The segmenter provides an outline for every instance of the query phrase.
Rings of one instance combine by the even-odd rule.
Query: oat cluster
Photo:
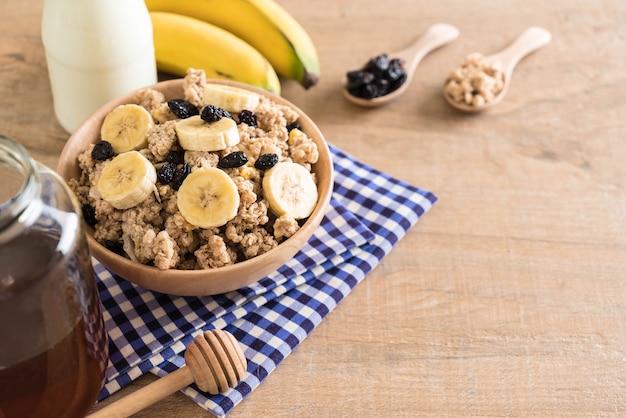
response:
[[[504,73],[500,62],[492,63],[487,62],[482,54],[478,53],[473,53],[468,55],[463,63],[450,74],[446,82],[445,89],[445,93],[456,102],[477,107],[482,105],[490,101],[501,92],[504,86]]]
[[[107,247],[135,261],[162,269],[200,269],[217,268],[255,257],[276,247],[279,243],[293,235],[302,224],[287,215],[277,217],[272,214],[263,195],[262,181],[264,170],[255,167],[256,160],[263,154],[276,154],[279,161],[290,161],[301,164],[310,171],[319,156],[316,144],[306,133],[297,128],[298,113],[263,96],[259,106],[254,111],[258,126],[251,126],[238,120],[238,115],[232,115],[238,123],[240,143],[219,152],[184,151],[184,161],[193,171],[206,167],[217,167],[221,157],[239,151],[244,151],[249,160],[244,166],[233,168],[222,168],[236,184],[240,197],[240,203],[236,217],[220,228],[202,229],[189,224],[180,213],[177,206],[177,191],[170,185],[157,183],[155,192],[139,205],[125,210],[116,209],[100,197],[96,185],[105,161],[92,159],[93,144],[78,157],[81,176],[68,182],[92,221],[95,239]],[[164,163],[169,153],[181,151],[177,140],[175,126],[177,117],[172,113],[162,93],[150,88],[137,92],[134,102],[148,109],[156,124],[147,135],[148,147],[139,151],[157,167]],[[203,106],[202,93],[206,78],[203,71],[190,70],[184,80],[184,99],[198,106]]]

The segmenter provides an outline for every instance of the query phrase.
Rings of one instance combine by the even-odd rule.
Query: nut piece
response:
[[[462,65],[449,74],[444,90],[446,95],[456,102],[477,107],[482,105],[494,99],[502,90],[504,86],[504,73],[500,62],[490,63],[486,61],[484,56],[479,53],[473,53],[468,55]]]

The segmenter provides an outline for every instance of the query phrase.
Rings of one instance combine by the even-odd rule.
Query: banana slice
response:
[[[223,171],[217,168],[212,167],[193,171],[183,182],[178,192],[177,204],[180,212],[187,222],[195,226],[203,228],[219,227],[225,224],[237,215],[240,199],[237,187],[231,178]]]
[[[97,186],[98,191],[103,199],[118,209],[127,209],[136,205],[144,201],[154,190],[157,176],[155,168],[149,160],[137,151],[132,150],[118,155],[104,165]]]
[[[154,126],[154,122],[149,112],[142,106],[135,104],[124,104],[113,109],[105,118],[101,130],[101,139],[110,142],[116,154],[132,150],[137,150],[147,147],[146,133]]]
[[[308,217],[314,209],[318,200],[318,194],[317,187],[310,172],[300,164],[289,162],[280,162],[269,170],[265,172],[263,180],[263,189],[264,195],[269,204],[271,210],[276,216],[288,215],[296,219],[303,219]]]
[[[237,87],[217,84],[207,84],[204,86],[203,97],[203,101],[205,105],[212,105],[223,108],[232,113],[239,113],[245,109],[253,111],[257,108],[261,97],[257,94]]]
[[[240,140],[236,122],[229,118],[224,117],[218,121],[214,122],[206,122],[198,115],[177,121],[175,126],[179,142],[183,149],[190,151],[219,151],[231,146],[238,144]]]

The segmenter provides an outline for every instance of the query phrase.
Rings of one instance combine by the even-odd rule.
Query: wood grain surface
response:
[[[624,416],[626,407],[626,2],[619,0],[509,0],[505,1],[347,0],[277,0],[306,27],[318,48],[322,69],[321,82],[307,92],[293,82],[283,81],[283,96],[307,112],[333,144],[373,166],[437,194],[439,202],[356,289],[324,321],[229,417],[513,416],[526,417]],[[53,167],[68,136],[55,120],[40,32],[42,0],[20,1],[0,0],[0,132],[25,144],[35,158]],[[441,96],[445,76],[471,52],[492,53],[506,46],[528,26],[542,25],[553,33],[551,44],[520,61],[507,97],[496,109],[481,115],[464,115],[451,108]],[[406,96],[384,107],[367,111],[353,106],[341,96],[340,81],[345,72],[381,52],[402,49],[435,22],[451,23],[461,29],[459,39],[424,58]],[[139,417],[203,417],[207,414],[180,392],[135,415]],[[108,403],[156,379],[148,374],[104,402]]]

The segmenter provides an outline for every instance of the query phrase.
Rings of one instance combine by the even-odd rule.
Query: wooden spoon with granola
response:
[[[462,65],[451,72],[444,85],[444,97],[453,107],[466,112],[475,112],[482,111],[500,102],[506,94],[510,85],[513,72],[518,62],[527,55],[548,44],[551,39],[551,33],[544,28],[533,26],[521,33],[508,47],[497,53],[485,57],[477,53],[470,54]]]

